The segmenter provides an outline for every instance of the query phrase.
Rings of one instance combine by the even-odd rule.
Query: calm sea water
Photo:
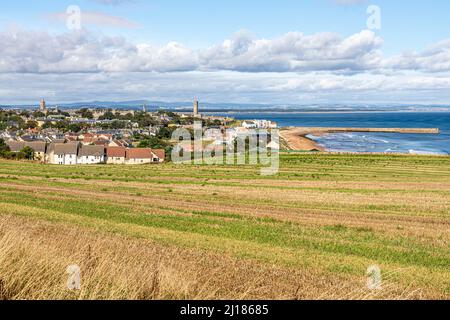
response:
[[[450,154],[450,112],[410,113],[316,113],[244,113],[230,113],[224,114],[240,120],[263,119],[275,121],[282,127],[287,126],[318,127],[362,127],[385,128],[438,128],[442,131],[439,135],[419,134],[368,133],[344,133],[330,134],[320,137],[309,136],[330,151],[355,152],[387,152],[419,154]]]

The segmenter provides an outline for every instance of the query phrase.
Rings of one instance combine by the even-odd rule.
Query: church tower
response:
[[[40,102],[40,111],[45,112],[47,110],[46,105],[46,103],[44,99],[43,98]]]

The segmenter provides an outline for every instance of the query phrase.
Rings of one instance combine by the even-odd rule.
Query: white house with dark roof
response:
[[[77,160],[77,164],[98,164],[105,163],[105,147],[103,146],[89,145],[82,145],[79,149]]]
[[[54,144],[50,144],[47,151],[46,161],[51,164],[66,165],[76,165],[77,163],[79,144],[78,142],[74,143],[63,143],[65,144],[58,143]]]

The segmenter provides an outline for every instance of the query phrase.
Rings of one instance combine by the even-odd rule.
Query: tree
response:
[[[172,128],[164,127],[160,129],[157,135],[158,138],[163,139],[170,139],[172,138],[172,134],[176,129],[177,128]]]
[[[20,157],[29,160],[33,160],[34,158],[34,150],[31,148],[27,146],[20,151]]]
[[[33,117],[36,118],[42,118],[46,116],[46,114],[40,111],[37,111],[33,112]]]
[[[122,129],[126,128],[126,122],[115,120],[110,124],[110,128],[113,129]]]
[[[161,149],[165,149],[168,145],[165,141],[160,139],[156,137],[149,137],[139,142],[138,148],[146,148]]]
[[[30,116],[30,112],[25,110],[24,110],[20,112],[20,116],[27,118],[31,117]]]
[[[71,132],[77,133],[81,131],[82,129],[81,125],[74,123],[69,125],[68,125],[67,129]]]
[[[50,122],[46,122],[42,125],[42,129],[48,129],[53,127],[52,123]]]
[[[28,121],[27,121],[25,125],[26,129],[34,129],[38,127],[38,123],[35,121],[30,120]]]
[[[111,109],[108,109],[103,115],[99,117],[99,120],[111,120],[115,119],[115,117]]]
[[[87,108],[83,108],[81,109],[77,111],[76,110],[76,114],[80,115],[82,118],[93,119],[93,117],[94,117],[92,112]]]
[[[4,157],[10,152],[10,148],[9,147],[2,138],[1,140],[0,138],[0,157]]]

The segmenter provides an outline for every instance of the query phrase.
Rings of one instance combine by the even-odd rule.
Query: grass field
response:
[[[269,177],[260,176],[257,168],[249,166],[178,166],[171,164],[151,166],[89,166],[67,167],[0,161],[0,299],[327,299],[401,299],[450,298],[450,157],[364,155],[297,154],[282,156],[279,175]],[[72,292],[66,289],[66,267],[77,263],[81,268],[82,290]],[[381,290],[367,290],[367,268],[372,265],[380,266],[383,281]]]

